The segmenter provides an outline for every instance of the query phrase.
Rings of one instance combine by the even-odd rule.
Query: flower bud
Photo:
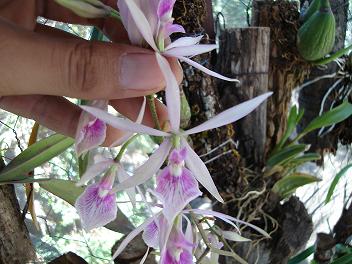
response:
[[[55,0],[57,3],[69,9],[76,14],[82,17],[87,18],[96,18],[105,17],[109,16],[111,12],[111,8],[110,7],[105,5],[101,2],[97,0]]]

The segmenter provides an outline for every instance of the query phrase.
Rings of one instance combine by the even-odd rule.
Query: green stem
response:
[[[121,21],[121,17],[119,13],[119,12],[114,9],[112,9],[110,13],[110,17],[114,18],[120,21]]]
[[[160,123],[157,112],[154,97],[154,93],[153,95],[149,95],[147,96],[147,100],[151,113],[155,128],[159,130],[162,130],[160,124]]]
[[[130,144],[140,135],[138,134],[137,134],[133,136],[129,139],[122,145],[120,150],[116,157],[115,157],[114,161],[119,162],[121,159],[126,150],[129,145]]]
[[[329,63],[338,58],[342,56],[350,50],[352,49],[352,45],[347,46],[347,47],[340,50],[336,52],[330,56],[326,58],[325,58],[312,62],[313,65],[324,65]]]

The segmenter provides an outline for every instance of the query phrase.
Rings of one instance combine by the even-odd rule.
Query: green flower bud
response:
[[[57,3],[69,9],[76,14],[82,17],[89,18],[95,18],[106,17],[110,15],[112,11],[112,8],[103,4],[103,3],[97,0],[55,0]]]

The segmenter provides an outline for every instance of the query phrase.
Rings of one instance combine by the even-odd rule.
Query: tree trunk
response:
[[[219,92],[222,104],[225,109],[255,97],[266,92],[268,87],[269,54],[270,32],[270,28],[260,28],[240,28],[227,30],[221,34],[220,39],[217,70],[223,74],[240,80],[239,88],[237,83],[223,82],[219,82]],[[239,140],[239,152],[241,156],[245,161],[245,166],[255,167],[261,169],[264,164],[264,158],[266,134],[266,104],[264,103],[252,113],[235,124],[235,140]]]
[[[293,89],[303,82],[310,69],[310,65],[300,58],[296,46],[296,38],[299,25],[299,15],[297,2],[281,1],[265,1],[259,0],[253,2],[253,10],[252,25],[262,27],[270,27],[270,56],[269,79],[269,90],[274,92],[273,96],[268,100],[267,121],[267,146],[266,153],[270,152],[281,139],[286,128],[288,110],[290,103]]]
[[[22,264],[32,262],[36,260],[36,255],[35,250],[31,242],[28,231],[21,217],[20,208],[15,193],[13,185],[2,185],[0,188],[0,264]],[[1,169],[4,165],[1,159]]]

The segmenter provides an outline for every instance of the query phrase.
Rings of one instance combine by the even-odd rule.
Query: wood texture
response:
[[[270,36],[270,28],[261,27],[254,27],[250,28],[238,28],[225,30],[220,37],[220,45],[217,63],[217,70],[223,75],[239,79],[241,83],[220,82],[218,88],[222,104],[225,109],[255,97],[268,91],[269,52]],[[235,140],[240,141],[239,150],[241,157],[245,159],[246,165],[261,168],[264,163],[264,158],[266,135],[266,103],[264,103],[248,116],[235,123]]]
[[[21,218],[20,210],[13,186],[11,185],[0,186],[0,264],[21,264],[33,262],[36,258],[35,251],[29,237],[29,235],[25,225]]]

